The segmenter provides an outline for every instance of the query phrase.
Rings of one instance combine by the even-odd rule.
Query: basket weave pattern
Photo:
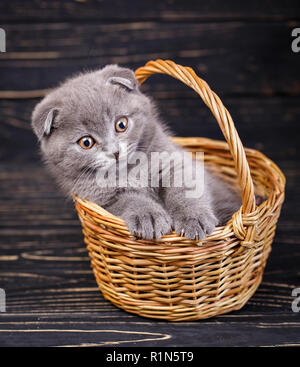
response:
[[[263,154],[253,149],[244,149],[229,113],[219,98],[209,87],[206,82],[199,78],[191,68],[181,66],[169,61],[151,61],[136,71],[136,77],[141,84],[151,75],[156,73],[167,74],[178,79],[196,91],[215,116],[225,138],[226,142],[202,138],[174,138],[175,142],[192,152],[204,151],[205,162],[225,179],[240,187],[242,196],[242,206],[225,226],[219,227],[203,241],[191,241],[172,233],[157,241],[141,240],[130,234],[122,219],[114,216],[96,204],[74,197],[76,207],[82,226],[85,241],[91,260],[91,264],[99,287],[105,298],[124,310],[148,317],[165,319],[174,321],[202,319],[239,309],[248,301],[260,284],[273,239],[284,196],[285,177],[277,166]],[[263,196],[266,200],[256,207],[255,194]]]

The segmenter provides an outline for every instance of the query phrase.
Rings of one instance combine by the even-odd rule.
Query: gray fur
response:
[[[154,104],[150,99],[139,91],[137,81],[132,71],[115,65],[109,65],[100,70],[81,74],[66,81],[47,95],[35,108],[32,115],[32,126],[41,144],[41,149],[45,162],[63,190],[68,196],[75,194],[82,198],[95,202],[114,214],[123,218],[131,232],[144,239],[158,238],[174,229],[176,233],[181,234],[190,239],[203,239],[213,231],[216,225],[224,224],[241,205],[240,197],[220,180],[207,170],[205,172],[205,185],[203,195],[197,200],[187,198],[185,194],[186,187],[153,188],[149,187],[139,189],[131,187],[123,188],[114,187],[102,188],[96,183],[96,172],[107,164],[101,157],[103,152],[112,155],[119,150],[119,143],[126,142],[130,147],[130,152],[143,151],[150,157],[151,152],[166,152],[182,151],[169,139],[170,133],[160,120]],[[122,116],[129,117],[128,129],[123,133],[116,133],[114,126],[115,119]],[[80,138],[87,135],[93,137],[97,142],[92,149],[84,150],[77,143]]]

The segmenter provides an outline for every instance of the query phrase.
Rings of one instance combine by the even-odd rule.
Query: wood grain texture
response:
[[[298,97],[263,97],[265,98],[241,96],[237,98],[231,97],[221,98],[230,112],[233,118],[241,139],[245,146],[260,150],[276,162],[279,160],[300,159],[298,146],[300,131],[300,106]],[[7,100],[0,99],[0,135],[2,143],[0,145],[0,161],[23,161],[39,160],[37,141],[30,127],[31,112],[40,99],[18,100]],[[157,103],[163,119],[178,136],[202,136],[217,139],[223,139],[215,121],[204,104],[195,95],[187,98],[180,97],[180,92],[174,92],[174,98],[163,92],[155,92],[151,91],[151,95]],[[272,139],[268,136],[272,131]]]
[[[125,2],[121,0],[66,0],[60,1],[54,0],[50,1],[34,0],[30,0],[25,2],[21,0],[13,0],[11,1],[3,1],[0,5],[0,20],[35,22],[36,20],[50,21],[73,20],[71,21],[86,20],[108,21],[119,20],[147,20],[152,19],[171,22],[175,20],[188,21],[195,19],[209,21],[215,19],[265,19],[269,20],[291,18],[299,18],[299,3],[297,0],[277,1],[261,1],[257,0],[242,3],[237,0],[231,0],[224,2],[214,0],[207,3],[194,0],[190,0],[188,5],[180,0],[140,1],[135,1]]]
[[[292,52],[291,47],[292,38],[291,33],[293,28],[300,27],[300,21],[279,21],[270,23],[237,21],[204,23],[191,21],[186,23],[179,22],[167,23],[157,22],[93,23],[51,23],[1,24],[7,35],[7,52],[0,54],[1,84],[2,96],[5,96],[4,91],[36,91],[54,87],[65,78],[85,70],[98,68],[110,63],[117,63],[135,69],[151,59],[170,59],[180,64],[190,66],[216,90],[224,95],[256,94],[261,95],[300,95],[298,55]],[[151,84],[145,84],[146,90],[173,94],[175,82],[166,77],[157,76],[152,78]],[[183,95],[191,95],[191,91],[177,83],[176,90]]]
[[[275,241],[262,284],[254,296],[242,310],[226,315],[203,321],[177,324],[138,317],[118,309],[105,300],[97,288],[85,247],[82,240],[81,228],[72,204],[67,202],[58,192],[53,182],[43,168],[34,164],[21,166],[2,165],[0,167],[0,242],[0,286],[6,290],[7,302],[7,313],[0,313],[0,345],[28,345],[53,346],[58,345],[189,346],[226,345],[231,346],[300,344],[299,333],[300,315],[291,311],[291,304],[294,299],[291,294],[293,288],[299,286],[299,218],[300,212],[299,197],[292,196],[299,184],[300,173],[285,165],[288,185],[286,204],[279,224]]]

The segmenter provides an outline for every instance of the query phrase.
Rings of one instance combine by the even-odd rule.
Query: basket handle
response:
[[[242,213],[245,214],[253,212],[256,207],[253,182],[243,145],[239,137],[230,114],[223,104],[220,99],[210,88],[206,82],[197,76],[192,68],[179,65],[169,60],[163,60],[159,59],[155,61],[150,61],[144,66],[139,68],[134,72],[139,83],[141,84],[150,76],[157,73],[166,74],[178,79],[196,91],[200,96],[204,102],[210,109],[216,119],[225,138],[229,146],[230,151],[233,158],[242,193]]]

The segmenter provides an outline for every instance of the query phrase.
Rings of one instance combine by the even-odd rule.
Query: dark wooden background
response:
[[[300,314],[292,312],[292,289],[300,286],[300,221],[299,167],[300,99],[300,54],[291,51],[292,29],[300,26],[300,0],[208,1],[185,1],[171,0],[149,1],[88,0],[34,1],[9,0],[0,2],[0,27],[5,29],[7,36],[7,52],[0,55],[0,287],[6,290],[6,312],[0,314],[0,346],[107,345],[112,346],[267,346],[300,345]],[[155,58],[171,59],[181,64],[191,66],[220,96],[232,115],[244,144],[262,151],[281,167],[287,178],[286,200],[279,223],[277,233],[261,286],[245,307],[238,312],[198,322],[173,323],[142,318],[117,309],[102,297],[96,286],[82,238],[80,226],[72,204],[64,199],[40,163],[36,140],[30,129],[30,113],[45,91],[75,72],[101,67],[108,63],[117,63],[134,69]],[[164,117],[179,136],[203,136],[222,139],[217,125],[204,105],[190,89],[165,76],[154,76],[142,88],[156,99]]]

